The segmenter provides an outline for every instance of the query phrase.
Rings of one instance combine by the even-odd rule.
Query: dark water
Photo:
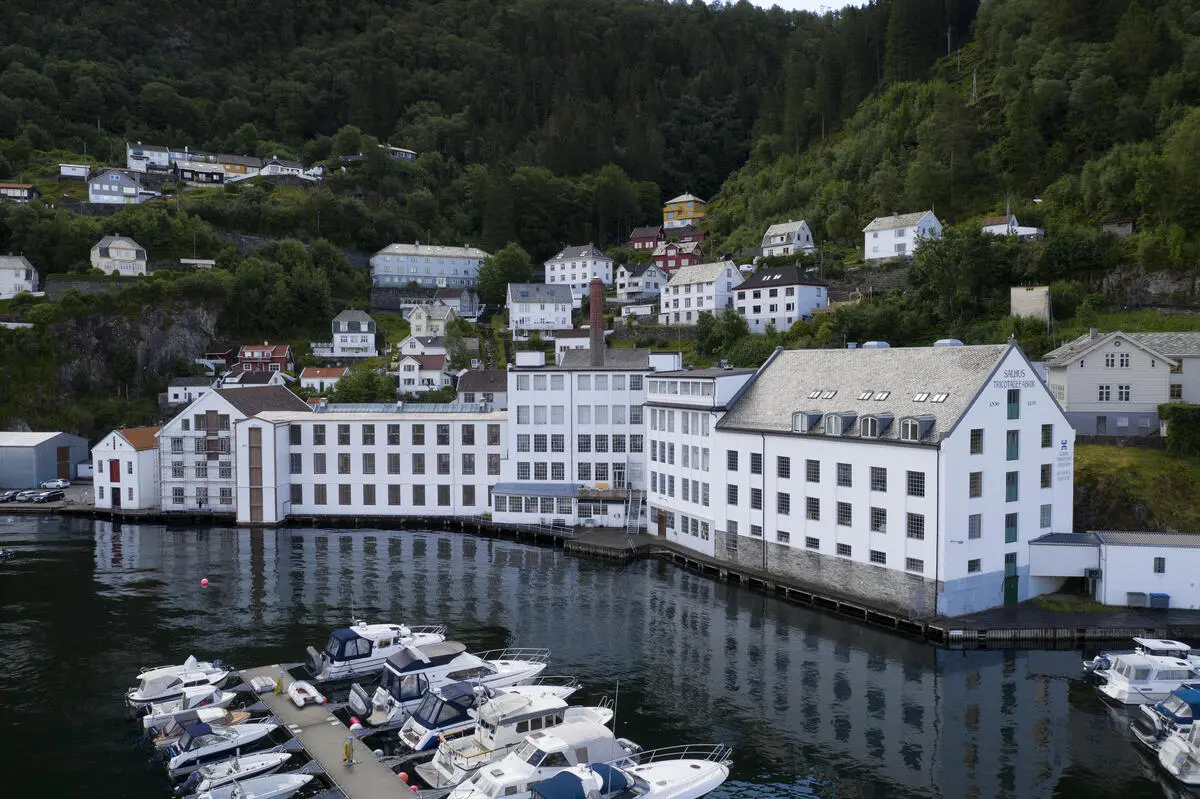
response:
[[[141,665],[178,662],[191,652],[243,666],[301,659],[304,648],[352,616],[411,623],[444,622],[471,649],[543,645],[553,650],[550,673],[578,675],[587,688],[574,701],[585,704],[620,687],[619,733],[649,747],[691,742],[724,742],[735,746],[734,772],[717,797],[1156,797],[1177,792],[1133,746],[1124,722],[1100,703],[1092,689],[1078,681],[1080,652],[943,651],[651,562],[615,566],[515,544],[440,533],[198,530],[0,516],[0,546],[17,548],[18,558],[0,566],[0,767],[8,788],[48,779],[52,796],[165,797],[166,782],[137,746],[135,726],[124,720],[121,695]]]

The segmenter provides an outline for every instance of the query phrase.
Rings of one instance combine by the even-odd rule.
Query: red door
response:
[[[111,459],[108,463],[109,471],[109,481],[113,483],[119,483],[121,475],[121,464],[119,460],[115,459]]]

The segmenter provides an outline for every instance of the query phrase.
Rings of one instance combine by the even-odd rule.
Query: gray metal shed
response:
[[[88,443],[83,437],[61,432],[7,432],[0,432],[0,488],[27,488],[36,486],[43,481],[57,477],[72,479],[76,477],[76,464],[90,459]]]

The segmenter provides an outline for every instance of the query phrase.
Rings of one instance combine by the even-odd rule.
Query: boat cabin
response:
[[[427,691],[420,704],[412,713],[400,732],[400,739],[416,751],[437,744],[436,735],[441,731],[461,733],[464,726],[470,729],[475,723],[471,710],[493,693],[491,689],[466,682],[457,682]]]
[[[464,784],[473,786],[476,792],[491,796],[502,796],[528,789],[529,784],[547,778],[559,770],[592,762],[613,762],[629,755],[620,742],[607,727],[595,721],[579,720],[560,724],[552,730],[531,733],[520,747],[501,760],[483,767]]]
[[[380,686],[396,700],[403,703],[419,699],[429,687],[429,681],[425,672],[440,667],[445,667],[465,652],[465,645],[454,640],[417,647],[409,647],[389,657],[382,674]],[[467,672],[460,676],[456,672],[446,676],[451,680],[458,681],[469,679],[475,675]],[[475,669],[467,669],[463,671],[472,673]],[[485,669],[489,674],[491,669]]]
[[[567,704],[562,698],[551,696],[534,696],[513,693],[502,695],[489,701],[478,711],[476,736],[483,748],[493,750],[521,741],[529,733],[551,728],[563,723]]]
[[[1180,726],[1189,726],[1200,716],[1200,684],[1185,684],[1173,692],[1165,699],[1155,706],[1155,710],[1166,719]]]
[[[1190,653],[1191,647],[1181,642],[1167,639],[1141,638],[1132,638],[1139,649],[1146,654],[1167,657],[1174,657],[1186,660]]]
[[[1181,683],[1197,677],[1192,664],[1174,657],[1164,657],[1135,653],[1116,656],[1108,671],[1111,677],[1119,675],[1131,684],[1138,684],[1154,682],[1172,682]]]
[[[396,648],[412,642],[413,637],[427,637],[445,629],[441,627],[420,628],[420,632],[406,626],[389,624],[369,624],[359,621],[350,628],[338,629],[332,632],[323,650],[324,654],[333,662],[348,661],[368,657],[383,650]]]
[[[186,729],[180,739],[171,749],[174,754],[179,754],[201,748],[210,744],[230,739],[236,734],[227,729],[215,728],[208,724],[196,724]]]

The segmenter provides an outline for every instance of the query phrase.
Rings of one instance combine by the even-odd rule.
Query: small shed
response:
[[[65,178],[87,180],[90,176],[90,165],[59,163],[60,178]]]
[[[80,436],[59,432],[0,432],[0,488],[27,488],[36,486],[43,481],[55,478],[72,479],[77,476],[76,464],[90,458],[88,442]]]

